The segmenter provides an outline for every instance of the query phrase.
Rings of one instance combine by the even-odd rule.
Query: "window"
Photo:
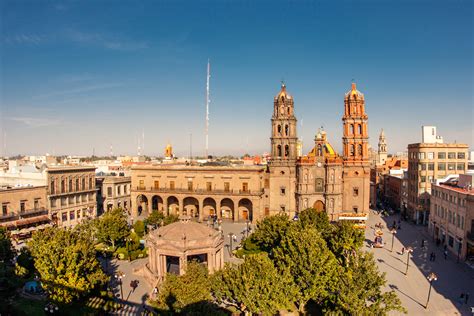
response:
[[[76,179],[76,183],[75,190],[78,191],[80,190],[79,181],[79,179]]]
[[[454,152],[449,152],[448,155],[448,159],[456,159],[456,153]]]
[[[289,145],[285,145],[285,157],[289,157]]]
[[[65,193],[66,189],[65,191],[65,180],[61,180],[61,193]]]
[[[353,135],[354,133],[354,125],[352,124],[350,124],[350,135]]]
[[[456,168],[456,164],[454,163],[448,163],[448,170],[455,170]]]
[[[458,214],[456,214],[456,226],[459,227],[460,227],[460,223],[461,219],[460,221],[460,215]]]
[[[154,181],[154,189],[159,189],[159,181]]]
[[[323,192],[324,188],[324,180],[321,178],[317,178],[315,181],[315,191],[318,192]]]
[[[71,221],[75,219],[75,211],[70,211],[69,216],[69,217]]]
[[[56,207],[56,199],[51,199],[51,207]]]
[[[350,154],[351,156],[355,156],[355,145],[350,145]]]
[[[429,171],[433,171],[434,169],[434,163],[428,163],[428,169]]]
[[[464,169],[464,164],[462,163],[458,163],[457,166],[457,170],[463,171]]]
[[[120,185],[118,186],[117,187],[117,192],[118,190],[117,194],[120,195],[122,194],[121,190],[122,192],[121,188],[123,187]]]
[[[450,248],[451,246],[451,249],[454,245],[454,239],[453,237],[449,235],[448,242]]]
[[[358,127],[358,134],[361,135],[362,133],[362,125],[359,124]]]
[[[268,206],[266,206],[264,210],[265,216],[269,216],[270,215],[270,211]]]
[[[108,187],[107,190],[107,195],[108,197],[112,197],[113,193],[112,187]],[[141,179],[140,181],[142,181]]]
[[[282,155],[281,145],[278,145],[277,148],[277,156],[279,157],[283,156]]]
[[[363,147],[360,143],[358,146],[358,155],[362,156],[363,154]]]
[[[444,152],[438,152],[438,159],[446,159],[446,153]]]
[[[425,153],[424,152],[420,152],[419,155],[419,159],[425,159]]]
[[[144,180],[142,179],[140,179],[139,182],[139,187],[138,189],[144,190],[145,188]]]
[[[188,179],[187,187],[189,191],[192,191],[193,189],[193,181],[189,181]]]
[[[353,211],[354,213],[358,213],[358,207],[353,207]]]
[[[4,216],[8,215],[8,203],[2,203],[2,216]]]
[[[264,182],[264,187],[265,189],[269,189],[270,184],[269,179],[265,179]]]
[[[68,188],[69,192],[72,192],[73,190],[73,182],[71,178],[69,178],[69,184]]]
[[[93,189],[92,178],[91,176],[89,179],[89,189]]]
[[[280,210],[281,212],[285,212],[286,210],[285,206],[280,206]]]
[[[444,163],[438,163],[438,170],[442,170],[442,171],[446,170],[446,164]]]
[[[358,196],[359,195],[359,191],[358,187],[354,187],[353,190],[353,196]]]
[[[285,125],[285,136],[288,136],[289,134],[289,126],[287,125]]]
[[[419,166],[419,170],[426,170],[426,164],[422,163],[420,163]]]
[[[170,189],[173,190],[175,189],[175,181],[170,181]]]
[[[230,190],[230,183],[228,182],[224,182],[224,190],[225,192],[229,192]],[[269,179],[265,180],[268,181],[268,180]]]
[[[281,195],[285,195],[286,193],[286,188],[285,187],[281,187],[280,189],[280,193]]]
[[[67,222],[68,218],[67,216],[67,212],[63,212],[62,215],[62,222]]]
[[[51,189],[50,187],[51,194],[55,194],[55,183],[53,179],[51,182]]]
[[[85,178],[82,178],[82,190],[85,190]]]
[[[419,182],[424,183],[426,182],[426,176],[421,176],[421,181]]]
[[[242,192],[248,192],[249,188],[248,190],[248,184],[247,182],[243,182],[242,185]]]
[[[20,211],[21,213],[25,212],[25,203],[27,202],[23,201],[20,201]]]
[[[40,209],[39,208],[39,200],[41,199],[37,198],[35,199],[34,200],[34,210]]]
[[[458,152],[457,154],[457,158],[460,159],[465,159],[465,153],[463,152]]]
[[[207,182],[206,185],[206,190],[208,191],[212,191],[212,182]]]
[[[427,159],[432,160],[434,159],[434,152],[428,152],[427,155]]]

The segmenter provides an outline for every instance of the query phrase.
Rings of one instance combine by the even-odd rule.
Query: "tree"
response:
[[[170,214],[170,215],[165,217],[164,220],[163,225],[165,226],[172,223],[177,222],[179,219],[180,218],[176,215]]]
[[[297,292],[294,298],[298,305],[300,312],[303,312],[307,302],[311,299],[318,303],[323,302],[326,297],[334,290],[337,273],[337,265],[336,258],[328,248],[320,233],[311,227],[303,228],[299,225],[292,225],[283,236],[279,245],[274,251],[274,256],[273,260],[280,270],[283,271],[288,268],[292,276],[293,282],[297,289]]]
[[[92,239],[78,234],[73,231],[60,228],[48,228],[46,230],[34,233],[32,239],[29,243],[29,247],[34,260],[34,266],[40,275],[43,287],[48,293],[50,298],[54,301],[68,303],[87,294],[98,285],[106,282],[107,277],[103,272],[99,263],[96,257]]]
[[[313,208],[309,208],[299,213],[298,218],[298,223],[304,228],[308,227],[312,227],[319,231],[325,240],[331,234],[334,229],[334,227],[329,221],[327,213],[323,211],[318,211]]]
[[[246,256],[244,262],[237,266],[227,265],[223,270],[216,272],[213,276],[213,292],[218,301],[227,305],[231,305],[236,307],[243,312],[249,312],[253,314],[273,315],[279,310],[291,307],[291,300],[294,295],[294,288],[291,277],[288,271],[278,271],[266,253],[259,253]]]
[[[251,236],[253,242],[259,246],[263,251],[269,252],[275,247],[279,245],[280,241],[289,227],[291,223],[289,220],[287,215],[283,214],[280,214],[264,218],[262,221],[257,223],[257,228]]]
[[[12,246],[12,243],[8,235],[7,230],[5,227],[0,226],[0,261],[6,264],[12,260],[15,254],[14,250]]]
[[[382,287],[386,285],[385,273],[380,274],[374,261],[373,254],[361,251],[357,251],[353,259],[346,268],[342,268],[338,278],[338,282],[337,291],[328,299],[326,312],[332,312],[336,314],[353,315],[386,315],[389,311],[396,310],[402,312],[406,312],[396,294],[393,290],[388,292],[382,293]]]
[[[164,219],[165,216],[164,216],[163,212],[157,211],[158,210],[153,210],[151,214],[144,220],[145,226],[150,225],[159,226]]]
[[[145,232],[145,225],[143,221],[139,220],[138,220],[134,223],[133,227],[135,232],[140,238],[144,236]]]
[[[352,222],[340,221],[335,227],[333,231],[328,237],[327,242],[328,246],[334,254],[339,261],[345,265],[347,265],[351,257],[356,251],[362,247],[365,238],[363,233],[364,232],[354,227]]]
[[[118,208],[107,212],[101,217],[96,219],[95,223],[96,235],[97,239],[101,242],[104,242],[110,245],[115,249],[116,244],[123,241],[129,234],[130,232],[127,222],[127,219],[122,210],[123,209]]]
[[[208,273],[207,267],[204,266],[196,262],[189,262],[187,265],[185,274],[180,276],[172,274],[167,274],[165,280],[161,286],[156,301],[152,302],[153,306],[162,310],[168,311],[171,313],[178,313],[188,305],[211,300],[211,285]]]

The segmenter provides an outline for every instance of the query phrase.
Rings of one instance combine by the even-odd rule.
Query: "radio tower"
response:
[[[209,158],[208,157],[209,141],[208,137],[209,127],[209,105],[210,101],[209,97],[209,93],[210,73],[210,63],[208,58],[207,70],[207,74],[206,91],[206,113],[205,136],[206,137],[205,142],[205,159]]]
[[[113,157],[113,147],[111,143],[110,146],[110,154],[109,152],[110,157]]]

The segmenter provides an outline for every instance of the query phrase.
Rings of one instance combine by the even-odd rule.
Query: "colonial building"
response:
[[[119,176],[105,176],[101,184],[101,194],[99,198],[100,207],[99,205],[97,206],[105,211],[109,211],[115,208],[121,208],[127,211],[130,209],[130,201],[131,181],[131,177]]]
[[[368,149],[368,117],[365,111],[365,96],[353,86],[344,98],[343,131],[343,155],[337,154],[327,139],[326,133],[321,129],[316,136],[314,147],[308,154],[303,156],[298,152],[301,145],[297,136],[297,120],[295,115],[294,100],[283,84],[279,93],[274,97],[270,139],[271,155],[267,166],[214,166],[207,164],[198,166],[170,164],[139,166],[132,167],[132,189],[131,196],[134,217],[154,210],[191,216],[202,220],[210,215],[215,215],[219,218],[234,220],[258,220],[266,216],[282,213],[292,217],[298,212],[309,207],[328,212],[330,219],[336,221],[343,212],[345,218],[351,218],[347,213],[367,214],[369,207],[370,171]]]
[[[47,174],[47,191],[48,207],[52,220],[59,225],[64,226],[73,226],[80,222],[84,217],[93,218],[97,216],[97,208],[95,180],[95,167],[87,166],[54,166],[46,170]]]

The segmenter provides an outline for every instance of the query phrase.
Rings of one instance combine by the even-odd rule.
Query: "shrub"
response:
[[[143,221],[139,220],[135,222],[133,226],[134,230],[134,231],[140,238],[144,236],[145,232],[145,225]]]

